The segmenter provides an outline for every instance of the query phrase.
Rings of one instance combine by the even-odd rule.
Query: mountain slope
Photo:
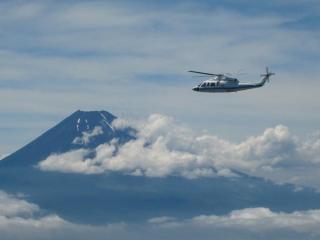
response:
[[[116,119],[115,116],[105,111],[91,111],[87,112],[78,110],[58,124],[22,148],[5,158],[0,162],[0,166],[4,167],[13,166],[19,167],[28,166],[32,166],[43,160],[51,154],[56,153],[63,153],[75,149],[84,148],[93,148],[105,142],[107,142],[114,138],[118,138],[120,143],[124,142],[132,138],[128,131],[114,130],[112,127],[112,121]],[[82,143],[81,140],[84,132],[92,133],[93,136],[96,127],[96,134],[90,142],[86,143]],[[78,139],[81,141],[74,141]]]

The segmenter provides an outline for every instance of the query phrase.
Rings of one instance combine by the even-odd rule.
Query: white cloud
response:
[[[94,158],[85,157],[92,151],[82,149],[58,155],[50,156],[39,164],[40,169],[48,171],[76,172],[89,174],[102,173],[108,171],[120,171],[128,174],[155,177],[164,177],[170,175],[180,175],[188,178],[221,176],[230,177],[237,177],[236,171],[267,178],[280,183],[287,182],[299,185],[306,185],[319,188],[317,173],[320,169],[320,161],[319,157],[320,145],[319,135],[314,135],[311,139],[304,141],[292,135],[286,126],[281,125],[267,129],[259,136],[253,136],[239,143],[233,143],[211,135],[198,133],[169,117],[158,114],[153,114],[144,122],[131,123],[131,127],[137,129],[136,139],[119,146],[116,140],[98,146],[95,150],[96,154]],[[129,123],[118,119],[112,126],[123,128],[130,125]],[[306,170],[301,172],[296,170],[302,168]]]
[[[97,165],[96,166],[97,161],[93,161],[92,159],[84,159],[86,155],[90,154],[89,153],[89,150],[84,149],[80,149],[78,150],[77,150],[58,155],[59,154],[54,154],[50,156],[44,161],[40,162],[39,167],[44,170],[50,171],[73,172],[89,174],[98,173],[102,173],[103,169]]]
[[[81,137],[76,137],[73,141],[72,143],[74,144],[81,145],[87,145],[93,138],[102,134],[103,134],[103,130],[101,126],[95,126],[93,130],[89,131],[84,131],[81,133]]]

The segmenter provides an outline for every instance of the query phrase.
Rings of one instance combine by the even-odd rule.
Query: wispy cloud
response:
[[[81,137],[76,137],[73,141],[72,143],[74,144],[81,145],[87,145],[93,138],[102,134],[103,134],[103,130],[102,127],[98,126],[95,126],[93,130],[89,131],[85,131],[81,133]]]
[[[180,231],[184,233],[179,235],[181,237],[185,234],[187,240],[198,235],[193,232],[198,231],[202,232],[203,239],[208,239],[213,236],[217,239],[271,239],[297,239],[305,237],[312,239],[316,239],[319,235],[318,227],[319,221],[319,210],[315,210],[295,212],[290,213],[274,212],[267,208],[249,208],[247,209],[236,210],[226,215],[221,216],[215,215],[208,215],[198,216],[191,219],[183,220],[179,220],[167,217],[150,219],[150,223],[154,226],[171,233]]]
[[[8,154],[0,154],[0,160],[4,159],[7,155],[8,157]]]
[[[317,229],[320,219],[319,220],[320,210],[299,211],[290,213],[280,212],[274,212],[267,208],[259,207],[257,208],[250,208],[232,211],[227,215],[203,215],[182,221],[174,218],[162,217],[150,219],[149,222],[163,228],[178,228],[190,225],[207,228],[214,227],[212,228],[236,229],[240,230],[241,229],[256,233],[270,230],[289,229],[295,229],[296,232],[311,232],[319,234]]]
[[[314,111],[317,105],[312,96],[316,94],[319,84],[316,78],[320,74],[316,64],[319,60],[319,31],[302,28],[286,27],[286,23],[295,23],[305,16],[296,13],[303,8],[310,15],[317,15],[317,3],[312,1],[303,2],[273,1],[266,3],[251,3],[242,0],[237,4],[228,1],[223,4],[218,1],[201,2],[197,1],[178,1],[174,3],[151,3],[144,1],[134,4],[128,1],[119,2],[83,1],[60,2],[54,1],[35,1],[23,4],[19,1],[1,2],[1,18],[0,69],[1,73],[0,94],[9,101],[0,103],[0,110],[6,113],[31,111],[38,116],[50,112],[61,117],[79,108],[102,108],[129,115],[135,113],[141,115],[155,111],[185,119],[196,127],[201,123],[212,129],[211,119],[215,119],[215,129],[221,134],[242,136],[247,132],[252,134],[274,121],[297,127],[302,132],[317,127],[320,115]],[[190,90],[197,80],[192,81],[185,71],[193,68],[207,71],[228,72],[244,68],[249,72],[248,80],[256,80],[264,65],[271,65],[278,77],[272,84],[272,88],[234,95],[214,96],[194,94]],[[250,113],[252,123],[249,128],[246,120],[240,120]],[[237,123],[226,126],[225,122],[235,118],[240,119]],[[156,76],[154,81],[148,82],[143,76]],[[213,105],[216,111],[208,111]],[[298,94],[300,101],[295,101]],[[282,9],[287,9],[284,15]]]
[[[128,223],[124,222],[101,225],[91,225],[75,223],[68,221],[53,213],[48,213],[43,209],[36,205],[25,200],[20,196],[9,194],[0,190],[0,229],[1,239],[5,240],[14,239],[19,239],[30,240],[48,238],[55,240],[68,236],[68,239],[86,239],[90,238],[99,239],[104,239],[108,238],[117,239],[163,239],[163,235],[168,239],[212,239],[212,235],[217,239],[271,239],[279,240],[288,239],[318,239],[320,235],[319,227],[320,221],[320,210],[299,211],[290,213],[274,212],[267,208],[251,208],[235,210],[226,215],[204,215],[198,216],[188,219],[179,219],[167,216],[157,217],[138,223]]]
[[[35,212],[39,210],[38,206],[34,204],[28,202],[22,199],[20,199],[15,196],[7,194],[6,192],[0,191],[0,216],[10,217],[20,215],[30,216]]]
[[[93,226],[77,224],[67,221],[55,214],[50,214],[36,205],[27,201],[16,195],[9,194],[3,191],[0,191],[0,229],[1,239],[5,240],[10,239],[41,239],[45,238],[56,239],[60,239],[69,234],[70,239],[85,239],[96,232],[98,236],[101,240],[103,235],[108,235],[112,236],[114,232],[122,232],[124,228],[124,224],[113,224],[101,226]],[[82,237],[84,233],[87,237]]]

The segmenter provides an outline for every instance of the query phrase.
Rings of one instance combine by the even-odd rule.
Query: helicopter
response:
[[[189,72],[208,76],[212,76],[209,79],[205,80],[192,89],[193,90],[199,92],[210,92],[214,93],[219,92],[235,92],[249,89],[258,88],[264,86],[265,83],[270,81],[270,76],[275,75],[275,73],[269,72],[269,70],[267,66],[266,68],[266,72],[265,74],[261,74],[261,77],[263,77],[261,81],[257,83],[240,83],[238,79],[236,78],[230,77],[225,74],[218,74],[202,72],[190,70]]]

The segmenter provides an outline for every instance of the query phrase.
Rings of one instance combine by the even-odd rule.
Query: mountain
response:
[[[0,162],[0,166],[5,167],[13,166],[20,167],[32,166],[54,153],[63,153],[72,150],[82,148],[93,148],[114,138],[118,138],[120,143],[125,142],[132,138],[128,129],[123,130],[114,130],[112,126],[112,121],[116,119],[116,117],[110,113],[105,111],[87,111],[87,112],[78,110],[58,124],[19,150],[8,156]],[[81,140],[84,131],[89,133],[94,131],[94,129],[98,129],[98,133],[93,140],[83,144]]]
[[[320,207],[320,194],[310,189],[304,189],[297,191],[293,185],[278,185],[260,178],[238,173],[239,177],[234,178],[226,177],[205,177],[194,179],[188,179],[177,176],[161,177],[163,178],[126,175],[120,172],[112,172],[91,175],[54,172],[46,172],[34,167],[37,163],[53,153],[62,153],[73,149],[86,148],[93,148],[114,138],[118,138],[120,144],[133,139],[132,133],[135,129],[114,130],[111,123],[117,117],[105,111],[93,111],[89,112],[77,111],[33,141],[0,162],[0,189],[13,193],[23,193],[30,200],[46,211],[54,213],[70,221],[87,223],[91,224],[95,223],[139,221],[145,221],[149,218],[164,216],[170,216],[180,218],[187,218],[203,214],[226,214],[233,210],[251,207],[267,207],[275,211],[282,211],[287,212],[300,210],[315,209]],[[81,141],[84,136],[83,132],[91,133],[91,142]],[[99,131],[94,132],[98,127]]]

